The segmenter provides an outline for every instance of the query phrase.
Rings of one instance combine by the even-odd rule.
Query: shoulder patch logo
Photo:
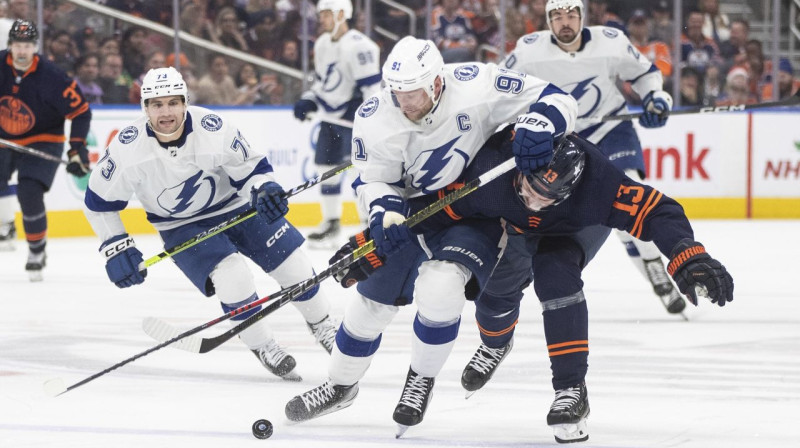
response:
[[[118,138],[120,142],[124,144],[128,144],[134,141],[137,137],[139,132],[137,127],[133,126],[129,126],[119,132]]]
[[[603,34],[609,38],[615,38],[620,34],[617,30],[609,28],[604,28],[602,32],[603,32]]]
[[[209,114],[201,118],[201,126],[208,131],[213,132],[220,130],[223,124],[223,120],[218,115],[214,114]]]
[[[377,97],[371,97],[362,104],[358,111],[358,115],[363,118],[366,118],[374,114],[377,110],[379,105],[379,101]]]
[[[459,80],[464,81],[468,81],[474,79],[478,75],[479,71],[478,65],[470,64],[466,65],[459,66],[454,69],[454,76]]]
[[[535,42],[540,36],[540,34],[538,33],[535,33],[528,35],[523,38],[523,42],[526,44],[531,44]]]

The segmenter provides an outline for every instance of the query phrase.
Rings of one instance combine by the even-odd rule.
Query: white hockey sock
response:
[[[359,381],[365,374],[370,365],[375,354],[364,357],[355,357],[343,354],[336,345],[334,345],[329,363],[328,370],[329,376],[334,384],[347,386],[352,385]]]
[[[15,217],[15,204],[16,198],[13,194],[9,196],[4,196],[0,197],[0,224],[5,223],[12,222]]]
[[[280,284],[282,288],[288,287],[308,279],[314,275],[312,264],[306,253],[299,247],[280,265],[268,274]],[[307,322],[316,323],[320,321],[329,314],[330,308],[330,302],[320,288],[315,295],[308,300],[299,302],[293,301],[293,305],[299,310]]]
[[[323,225],[328,221],[334,219],[340,219],[341,213],[341,201],[340,194],[327,194],[321,195],[320,204],[321,204],[322,220]]]
[[[427,344],[422,341],[414,334],[412,341],[412,353],[410,366],[416,373],[424,377],[436,377],[442,368],[449,356],[455,343],[455,340],[443,344],[433,345]]]

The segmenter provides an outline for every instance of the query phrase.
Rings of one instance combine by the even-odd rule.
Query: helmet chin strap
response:
[[[335,14],[333,31],[332,29],[331,34],[332,39],[335,39],[338,31],[342,24],[345,23],[347,19],[344,19],[341,21],[338,20],[338,16],[341,11],[336,11]]]
[[[175,140],[175,138],[171,138],[177,133],[179,137],[179,133],[184,129],[182,129],[186,121],[188,109],[184,110],[183,119],[178,127],[175,132],[169,133],[162,133],[157,131],[153,126],[150,119],[148,114],[147,120],[147,124],[150,129],[157,135],[166,139],[170,139],[167,141]]]
[[[443,95],[444,91],[444,78],[440,75],[436,75],[441,81],[441,88],[438,96],[436,96],[435,87],[435,79],[434,82],[434,91],[429,94],[429,98],[431,98],[432,106],[429,112],[418,121],[418,122],[426,124],[432,124],[433,120],[432,115]]]

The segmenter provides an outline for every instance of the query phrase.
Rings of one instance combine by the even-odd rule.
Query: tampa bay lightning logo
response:
[[[414,188],[429,194],[447,185],[450,181],[454,180],[455,176],[462,172],[469,158],[467,154],[454,146],[460,136],[449,141],[440,147],[421,152],[410,166],[407,172],[412,174],[411,184]]]
[[[366,118],[374,114],[377,110],[379,105],[379,101],[377,97],[371,97],[362,104],[358,111],[358,115],[361,117]]]
[[[180,184],[162,191],[158,196],[157,201],[164,211],[175,217],[185,217],[193,215],[198,211],[207,208],[210,204],[215,196],[216,188],[216,183],[213,177],[209,176],[203,177],[203,171],[198,171],[196,174]]]
[[[468,81],[473,79],[479,74],[479,69],[477,65],[472,64],[468,65],[457,66],[454,70],[454,76],[458,79],[462,81]]]
[[[328,65],[325,75],[322,78],[322,90],[326,92],[331,92],[335,90],[341,84],[342,80],[342,75],[336,66],[335,62]]]
[[[202,117],[201,122],[201,126],[205,129],[211,132],[217,131],[221,129],[223,124],[222,118],[217,115],[213,114],[209,114]]]
[[[139,131],[135,126],[129,126],[119,132],[118,138],[121,143],[125,144],[129,144],[137,138]]]
[[[528,35],[523,38],[523,42],[526,44],[531,44],[533,43],[539,38],[540,34],[538,33],[535,33]]]
[[[598,77],[594,76],[584,80],[563,86],[562,90],[566,91],[578,101],[578,117],[583,118],[592,115],[602,100],[602,93],[599,87],[593,81]]]
[[[603,32],[603,34],[609,38],[615,38],[617,37],[619,33],[617,30],[610,28],[604,28],[602,32]]]

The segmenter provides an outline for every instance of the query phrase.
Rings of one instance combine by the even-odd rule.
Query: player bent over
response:
[[[258,299],[252,274],[245,262],[248,257],[285,288],[313,276],[312,264],[301,248],[303,237],[283,216],[289,209],[282,187],[274,181],[273,169],[266,157],[253,149],[234,125],[210,110],[190,105],[185,81],[177,70],[170,67],[150,70],[144,78],[141,89],[141,104],[144,115],[119,132],[92,173],[85,198],[85,212],[95,232],[103,242],[99,252],[107,259],[106,268],[110,280],[122,288],[142,283],[146,276],[142,255],[120,221],[120,214],[134,193],[147,213],[147,218],[157,229],[166,247],[174,247],[253,206],[259,211],[257,215],[174,256],[175,264],[205,296],[217,295],[225,312],[241,307]],[[265,320],[241,332],[240,337],[270,372],[285,379],[300,379],[294,371],[296,361],[278,345]],[[330,304],[316,286],[294,301],[315,337],[329,353],[332,348],[336,327],[328,315]],[[260,307],[232,318],[233,323],[240,322],[257,311]]]
[[[358,386],[380,344],[382,333],[401,306],[414,302],[418,310],[414,320],[410,368],[393,416],[400,434],[423,420],[437,376],[454,346],[462,311],[469,290],[482,287],[497,259],[502,231],[499,221],[464,220],[451,227],[424,235],[420,246],[409,244],[413,239],[405,220],[408,200],[418,196],[437,198],[436,192],[456,180],[499,126],[516,121],[518,150],[531,170],[547,163],[553,152],[553,141],[573,129],[576,106],[574,100],[553,85],[536,78],[501,69],[492,63],[445,64],[434,42],[407,37],[396,43],[383,67],[384,88],[379,95],[366,100],[356,114],[351,157],[359,176],[354,184],[360,204],[370,211],[369,233],[377,247],[372,262],[386,264],[358,286],[359,295],[348,304],[328,369],[329,381],[288,401],[285,414],[292,421],[305,421],[351,405],[358,391]],[[357,277],[363,263],[347,272]]]
[[[505,219],[507,226],[508,240],[506,250],[476,303],[476,312],[482,343],[462,374],[462,385],[469,391],[481,389],[511,348],[523,290],[531,283],[542,306],[545,336],[551,364],[555,397],[546,421],[554,430],[556,440],[561,443],[587,441],[589,407],[585,378],[587,372],[589,351],[588,314],[581,276],[583,270],[599,250],[612,228],[622,230],[643,241],[652,241],[669,260],[668,271],[682,292],[697,306],[697,288],[721,307],[733,299],[733,281],[723,265],[708,255],[703,245],[694,240],[692,228],[679,204],[650,186],[636,182],[619,170],[591,143],[572,133],[556,150],[550,164],[535,170],[515,170],[504,175],[453,204],[445,214],[441,212],[415,226],[415,231],[433,231],[454,222],[454,218],[466,219],[472,216]],[[467,182],[515,155],[508,130],[503,131],[505,144],[482,149],[458,182]],[[426,203],[413,199],[412,209],[422,208]]]

